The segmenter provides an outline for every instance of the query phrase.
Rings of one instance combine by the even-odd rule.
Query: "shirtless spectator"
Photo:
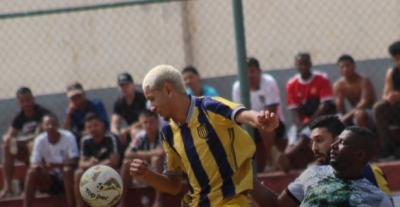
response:
[[[256,142],[262,141],[265,149],[266,157],[267,162],[264,170],[264,166],[262,166],[262,169],[258,169],[258,171],[272,171],[275,167],[273,162],[272,153],[272,148],[276,139],[285,139],[285,126],[283,120],[283,115],[281,107],[280,91],[277,84],[275,80],[271,75],[267,74],[263,74],[257,59],[252,57],[247,59],[247,68],[249,79],[250,98],[251,106],[252,110],[258,111],[267,110],[274,113],[278,115],[280,122],[279,127],[272,132],[266,132],[258,129],[254,129],[254,138]],[[241,99],[240,82],[236,81],[233,85],[232,94],[232,100],[237,103],[241,103]]]
[[[343,77],[338,80],[334,83],[335,103],[336,103],[337,111],[341,117],[342,122],[347,126],[354,125],[367,128],[373,128],[372,113],[372,107],[376,99],[376,95],[374,87],[369,78],[365,76],[361,75],[356,72],[356,66],[353,58],[349,55],[342,55],[337,62],[339,71]],[[348,100],[353,108],[346,112],[345,104],[345,100]]]
[[[219,96],[217,92],[213,87],[206,85],[202,85],[200,75],[197,69],[191,66],[187,66],[182,70],[182,74],[186,88],[187,92],[189,95],[200,96]]]
[[[73,132],[77,139],[79,144],[80,138],[84,135],[85,131],[85,116],[89,113],[93,113],[97,115],[104,123],[107,130],[109,129],[109,121],[107,113],[105,108],[101,100],[97,99],[93,99],[89,100],[86,96],[82,85],[78,82],[71,82],[67,87],[67,97],[69,98],[70,102],[66,111],[66,115],[65,119],[64,128]]]
[[[68,206],[75,206],[75,203],[73,187],[73,181],[74,171],[78,162],[79,154],[75,137],[71,132],[59,129],[59,123],[57,117],[53,115],[45,115],[43,119],[43,128],[45,132],[36,137],[34,146],[32,151],[31,160],[31,166],[27,174],[25,182],[24,203],[24,207],[33,206],[33,201],[37,190],[53,195],[66,193]]]
[[[378,102],[374,107],[373,111],[374,115],[374,120],[379,137],[382,141],[382,145],[383,149],[380,155],[380,160],[391,160],[400,158],[400,149],[399,136],[395,139],[391,133],[390,126],[400,126],[400,41],[398,41],[390,45],[389,50],[394,66],[387,70],[386,75],[383,93],[382,101]]]
[[[332,114],[336,113],[336,108],[333,99],[333,91],[328,78],[322,73],[311,70],[312,66],[311,57],[309,53],[299,53],[295,58],[295,67],[299,73],[289,80],[286,87],[288,102],[288,109],[290,109],[292,113],[294,125],[290,129],[288,133],[288,146],[283,157],[279,156],[279,162],[282,169],[286,171],[292,168],[304,168],[315,159],[309,145],[310,130],[307,125],[316,118],[322,115]]]
[[[23,162],[28,165],[29,161],[30,151],[33,144],[33,140],[41,131],[41,126],[40,124],[45,114],[51,113],[50,111],[35,103],[35,99],[30,89],[26,87],[20,87],[16,93],[17,103],[21,110],[16,115],[12,121],[12,123],[7,132],[3,137],[2,154],[2,166],[4,178],[4,187],[0,195],[0,198],[10,197],[13,196],[11,188],[11,182],[14,171],[14,160],[15,158]],[[16,137],[21,133],[21,137]]]
[[[134,89],[134,83],[133,79],[129,73],[123,73],[118,76],[118,88],[121,94],[121,96],[115,101],[113,113],[111,119],[111,132],[118,136],[124,150],[134,135],[140,128],[140,123],[138,122],[139,116],[142,111],[146,110],[146,102],[147,100],[144,95],[140,92]],[[124,128],[121,128],[121,123],[123,119],[128,126]]]

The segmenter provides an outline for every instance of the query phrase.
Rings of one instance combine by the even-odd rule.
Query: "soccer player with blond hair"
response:
[[[162,136],[163,146],[166,152],[166,160],[163,174],[159,174],[150,170],[146,161],[139,159],[134,159],[131,164],[130,172],[132,176],[143,179],[152,186],[161,191],[172,194],[178,194],[181,189],[182,172],[187,173],[189,182],[189,191],[182,201],[182,206],[225,206],[240,207],[249,206],[247,198],[248,191],[252,189],[253,175],[251,162],[255,152],[255,145],[249,134],[241,128],[240,124],[245,124],[270,132],[274,130],[279,124],[277,116],[267,111],[258,112],[251,110],[247,110],[240,104],[231,102],[219,97],[196,97],[186,94],[183,80],[180,72],[171,66],[165,65],[159,65],[148,72],[142,84],[144,94],[151,104],[151,110],[157,112],[167,121],[162,128]]]

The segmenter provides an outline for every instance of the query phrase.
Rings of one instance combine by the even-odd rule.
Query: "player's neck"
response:
[[[57,132],[53,134],[48,134],[48,139],[50,143],[57,143],[59,141],[60,137],[60,133],[58,132]]]
[[[176,112],[171,116],[172,120],[173,120],[179,124],[183,124],[186,123],[186,119],[188,114],[191,103],[191,97],[186,95],[178,95],[183,97],[178,98],[177,101],[178,104],[174,104],[174,108],[172,111]]]
[[[342,179],[350,179],[348,180],[355,179],[359,179],[363,177],[363,169],[359,170],[353,169],[348,169],[341,171],[335,170],[334,172],[336,176]]]
[[[128,104],[132,103],[135,97],[135,93],[133,92],[134,93],[126,94],[126,96],[124,97]]]
[[[22,111],[24,112],[25,116],[30,117],[32,117],[35,113],[35,111],[33,107],[30,109],[26,109]]]
[[[202,92],[202,85],[200,84],[196,86],[192,89],[193,95],[197,96],[201,96]]]
[[[312,72],[310,70],[308,73],[300,74],[301,79],[304,81],[305,81],[309,80],[312,76]]]
[[[352,83],[358,81],[359,77],[360,77],[359,74],[355,73],[353,75],[346,77],[345,78],[346,81],[350,83]]]
[[[147,136],[150,142],[151,143],[155,143],[157,141],[158,137],[158,132],[150,132],[152,133],[147,132]]]

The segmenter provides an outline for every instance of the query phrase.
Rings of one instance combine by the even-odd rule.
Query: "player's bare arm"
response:
[[[335,83],[333,87],[335,97],[335,101],[337,112],[338,113],[342,115],[341,120],[342,122],[346,122],[348,120],[352,119],[354,115],[355,111],[354,109],[349,111],[346,114],[345,111],[346,111],[345,106],[345,97],[343,93],[343,90],[345,90],[343,87],[343,77],[336,82]]]
[[[118,168],[119,163],[120,159],[120,157],[119,153],[112,153],[109,158],[102,161],[97,164],[104,165],[106,165],[115,169]]]
[[[164,151],[161,145],[155,149],[147,151],[148,150],[142,150],[132,151],[132,150],[128,148],[125,153],[125,158],[130,159],[140,159],[149,160],[154,156],[162,156],[164,153]]]
[[[324,114],[326,114],[326,111],[329,110],[330,105],[329,101],[327,101],[320,103],[320,104],[318,108],[314,113],[309,119],[309,122],[313,121],[316,118]]]
[[[34,138],[41,132],[41,128],[40,123],[36,128],[34,133],[18,138],[18,142],[26,142],[33,141]]]
[[[291,109],[293,121],[295,126],[298,128],[296,129],[302,129],[305,125],[306,124],[302,123],[301,115],[299,114],[301,114],[299,108],[295,108]]]
[[[270,132],[272,131],[279,126],[279,122],[278,118],[275,114],[268,111],[257,112],[253,110],[242,110],[238,112],[237,113],[235,119],[237,123],[249,125],[254,128],[259,128],[265,131]]]
[[[385,81],[384,89],[383,94],[383,100],[385,100],[391,103],[400,102],[400,93],[395,91],[394,90],[393,82],[392,78],[392,74],[394,69],[389,69],[386,74]]]
[[[111,125],[110,129],[112,133],[113,133],[120,137],[121,133],[120,131],[120,127],[122,119],[119,115],[115,114],[114,113],[111,117]]]
[[[249,192],[253,198],[257,203],[260,207],[297,207],[298,203],[295,201],[284,191],[279,195],[274,192],[270,189],[265,186],[257,179],[253,179],[253,190]]]
[[[181,190],[181,186],[182,176],[180,175],[167,175],[156,173],[150,170],[146,161],[138,159],[134,159],[131,164],[130,168],[130,172],[131,176],[139,178],[144,180],[150,185],[156,189],[169,194],[177,195]]]
[[[69,167],[74,167],[78,164],[79,158],[73,158],[71,159],[67,159],[65,162],[61,163],[46,163],[46,167],[48,171],[49,170],[55,168],[60,168],[68,166]]]
[[[12,137],[16,137],[18,134],[18,130],[12,127],[9,127],[8,131],[7,132],[3,137],[3,147],[7,147],[9,145],[9,141]]]
[[[370,107],[372,107],[373,104],[376,100],[376,93],[372,83],[368,77],[362,76],[361,89],[361,98],[355,108],[358,109],[366,109]]]
[[[81,156],[79,162],[79,168],[86,169],[87,169],[97,164],[98,164],[98,160],[96,158],[87,156]]]

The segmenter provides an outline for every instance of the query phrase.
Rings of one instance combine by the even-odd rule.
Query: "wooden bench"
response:
[[[278,193],[282,192],[287,186],[291,182],[300,175],[302,171],[293,171],[285,175],[283,172],[263,173],[258,174],[259,179],[265,183],[270,189]],[[400,179],[398,179],[398,172],[400,172],[400,161],[393,161],[395,162],[378,163],[386,175],[392,192],[400,192]],[[38,195],[35,201],[35,206],[48,207],[66,207],[66,199],[64,195],[51,196],[47,195]],[[129,195],[129,201],[136,207],[142,207],[140,202],[143,195],[149,197],[152,201],[154,197],[154,189],[149,187],[142,187],[140,188],[131,188]],[[176,196],[165,194],[163,195],[164,201],[164,206],[172,207],[176,207],[180,206],[180,201],[188,188],[186,183],[182,182],[182,190],[180,194]],[[22,207],[22,196],[0,200],[0,207]],[[18,179],[23,179],[26,171],[26,166],[21,164],[17,164],[14,177]],[[2,173],[0,173],[1,183],[2,185]]]

